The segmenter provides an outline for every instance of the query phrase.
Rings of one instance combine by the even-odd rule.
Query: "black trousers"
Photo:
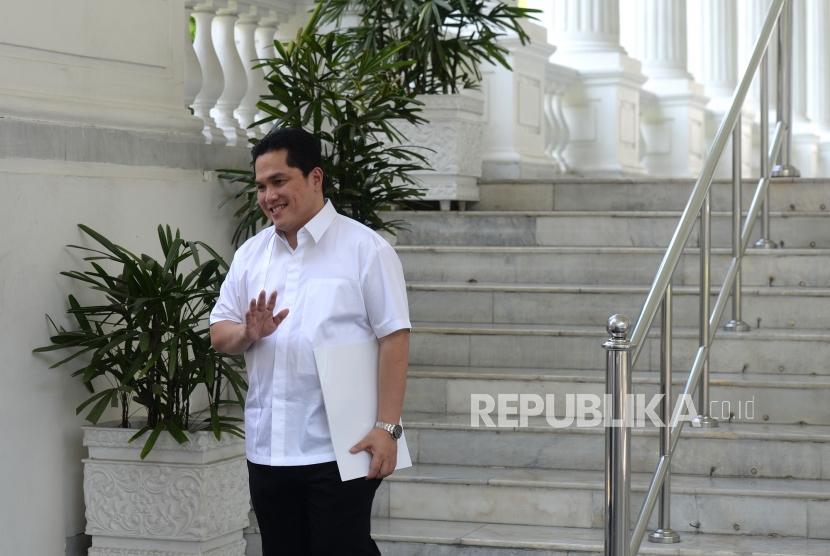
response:
[[[263,556],[378,556],[380,552],[370,535],[370,516],[373,499],[381,480],[369,480],[362,478],[341,482],[336,462],[299,466],[269,466],[248,462],[250,496],[261,534]]]

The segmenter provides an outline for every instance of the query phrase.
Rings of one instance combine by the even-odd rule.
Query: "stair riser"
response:
[[[407,438],[412,456],[418,463],[556,469],[591,470],[601,471],[604,467],[605,442],[604,433],[557,432],[556,428],[548,431],[521,432],[483,428],[472,430],[449,430],[408,427]],[[830,479],[830,444],[824,443],[752,439],[706,438],[684,433],[673,459],[672,471],[679,474],[721,477]],[[658,440],[656,436],[633,435],[632,440],[632,468],[634,472],[653,472],[657,464]]]
[[[488,282],[515,283],[567,284],[648,285],[652,283],[663,254],[656,253],[513,253],[408,251],[404,248],[399,251],[407,280],[412,281]],[[743,284],[753,286],[797,286],[830,287],[830,255],[796,255],[778,254],[774,256],[749,254],[743,261]],[[683,256],[675,272],[674,283],[678,285],[699,284],[699,256],[694,252]],[[730,257],[721,254],[713,254],[711,261],[712,285],[721,285]]]
[[[523,211],[566,210],[590,210],[609,211],[632,210],[644,211],[683,210],[692,190],[692,184],[658,183],[615,183],[527,184],[483,184],[480,188],[480,201],[471,207],[475,210],[519,210]],[[830,188],[827,183],[808,183],[801,181],[796,187],[789,183],[773,183],[770,189],[770,210],[775,212],[784,211],[820,211],[830,209]],[[713,210],[723,211],[731,210],[731,184],[717,183],[713,185],[712,202]],[[748,207],[755,188],[745,183],[743,190],[743,206]]]
[[[439,213],[394,213],[393,217],[405,219],[410,227],[397,233],[397,245],[446,245],[517,246],[598,246],[639,247],[665,247],[671,238],[680,216],[652,216],[648,217],[595,215],[591,216],[478,216],[474,213],[447,214]],[[791,248],[830,247],[830,212],[821,216],[773,216],[770,225],[773,239]],[[712,239],[714,247],[731,247],[731,215],[715,214],[712,219]],[[696,226],[689,245],[697,245],[698,237]],[[756,224],[753,242],[760,237],[760,226]]]
[[[418,321],[466,323],[543,324],[563,323],[604,327],[609,313],[614,312],[635,316],[640,312],[646,293],[548,293],[489,291],[445,291],[410,289],[408,293],[411,319]],[[742,319],[756,329],[759,322],[762,328],[783,328],[826,329],[830,312],[830,296],[822,297],[793,295],[787,296],[756,295],[744,292]],[[674,326],[698,326],[699,300],[697,294],[676,294],[674,298]]]
[[[410,345],[410,363],[414,365],[436,365],[573,369],[605,369],[605,352],[601,346],[604,336],[600,328],[595,337],[579,336],[548,336],[481,334],[454,334],[419,332],[416,326]],[[731,339],[726,336],[719,336],[712,348],[711,368],[721,372],[784,373],[788,372],[830,374],[830,343],[814,341]],[[676,373],[688,373],[698,341],[688,338],[675,338],[673,364]],[[637,363],[637,369],[659,369],[659,342],[649,338],[644,345]]]
[[[601,489],[518,486],[505,486],[490,484],[433,483],[389,480],[389,515],[380,517],[576,527],[603,527],[604,497]],[[672,525],[677,531],[729,534],[773,534],[814,538],[827,538],[830,534],[826,524],[830,516],[830,501],[820,501],[797,498],[714,494],[689,494],[675,492],[672,497]],[[635,519],[642,503],[644,492],[636,490],[631,493],[631,516]],[[656,514],[651,521],[650,528],[656,527]],[[694,522],[700,522],[699,529],[689,525]]]
[[[406,409],[412,411],[470,415],[472,394],[486,394],[495,398],[500,394],[536,394],[540,396],[554,395],[554,417],[565,416],[565,400],[567,395],[587,394],[604,395],[605,385],[601,383],[550,380],[528,381],[448,378],[426,378],[410,377],[407,382]],[[765,423],[777,423],[830,425],[830,388],[784,388],[735,385],[719,385],[714,379],[710,386],[710,413],[718,419],[729,420],[731,414],[734,422]],[[634,393],[645,395],[648,401],[659,391],[656,384],[634,384]],[[677,396],[682,391],[678,383],[673,389],[673,395]]]

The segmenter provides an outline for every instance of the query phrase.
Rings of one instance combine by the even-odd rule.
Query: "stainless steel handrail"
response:
[[[635,365],[658,309],[663,306],[661,350],[671,351],[671,279],[700,213],[701,299],[700,342],[682,396],[689,397],[699,385],[702,403],[708,401],[708,360],[711,347],[731,294],[733,298],[733,321],[740,323],[740,267],[762,205],[764,209],[762,239],[767,239],[769,231],[769,198],[770,168],[778,161],[772,176],[798,176],[797,170],[790,165],[791,122],[790,87],[791,0],[773,0],[742,78],[733,95],[730,107],[720,124],[701,171],[661,263],[629,341],[616,324],[627,319],[617,314],[609,322],[608,333],[614,332],[604,347],[625,345],[615,358],[607,357],[608,387],[630,382],[630,376],[618,376],[620,369],[630,371]],[[669,525],[669,480],[671,460],[685,422],[680,419],[684,407],[679,402],[671,413],[672,418],[661,435],[660,457],[633,531],[629,537],[628,523],[620,519],[628,510],[616,506],[630,491],[630,454],[627,448],[622,455],[613,448],[628,444],[628,424],[623,425],[623,431],[606,430],[606,520],[605,556],[635,556],[638,551],[657,500],[661,499],[661,517],[658,531],[649,538],[655,542],[675,542],[679,540]],[[714,307],[710,313],[709,260],[711,245],[709,235],[711,187],[716,167],[724,152],[729,136],[733,135],[733,196],[732,257]],[[761,76],[762,148],[760,156],[762,172],[745,220],[741,229],[740,164],[740,119],[743,105],[752,81],[762,62]],[[767,123],[767,51],[777,24],[779,45],[777,122],[771,147],[767,150],[769,129]],[[671,404],[671,365],[663,353],[661,383],[665,404]],[[708,405],[696,419],[696,424],[714,426],[718,423],[709,414]],[[615,415],[619,410],[618,391],[611,407]],[[727,328],[736,332],[747,330],[746,324]]]
[[[691,233],[706,196],[709,192],[716,168],[739,116],[746,96],[763,55],[766,51],[773,30],[787,0],[773,0],[768,16],[763,26],[744,75],[732,98],[731,106],[721,122],[700,174],[663,258],[652,286],[631,336],[630,340],[633,345],[632,366],[636,365],[646,335],[655,317],[669,282]]]

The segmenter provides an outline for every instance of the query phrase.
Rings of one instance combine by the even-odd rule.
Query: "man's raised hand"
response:
[[[286,317],[289,311],[288,309],[284,309],[274,316],[273,311],[276,305],[277,294],[276,291],[272,292],[266,300],[266,292],[262,290],[257,299],[251,299],[248,311],[245,316],[245,337],[252,343],[257,341],[273,333],[279,325]]]

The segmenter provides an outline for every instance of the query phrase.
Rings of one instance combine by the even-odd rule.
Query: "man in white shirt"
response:
[[[219,351],[233,354],[244,353],[249,380],[245,411],[246,446],[252,503],[261,531],[264,556],[380,554],[368,530],[373,497],[381,479],[395,470],[407,366],[410,322],[402,267],[393,248],[374,231],[338,213],[323,194],[320,141],[301,129],[278,129],[268,134],[252,150],[259,207],[275,226],[264,229],[238,248],[210,318],[212,345]],[[351,451],[367,450],[372,456],[369,473],[365,479],[340,482],[313,353],[314,347],[334,343],[353,343],[378,339],[378,423]]]

